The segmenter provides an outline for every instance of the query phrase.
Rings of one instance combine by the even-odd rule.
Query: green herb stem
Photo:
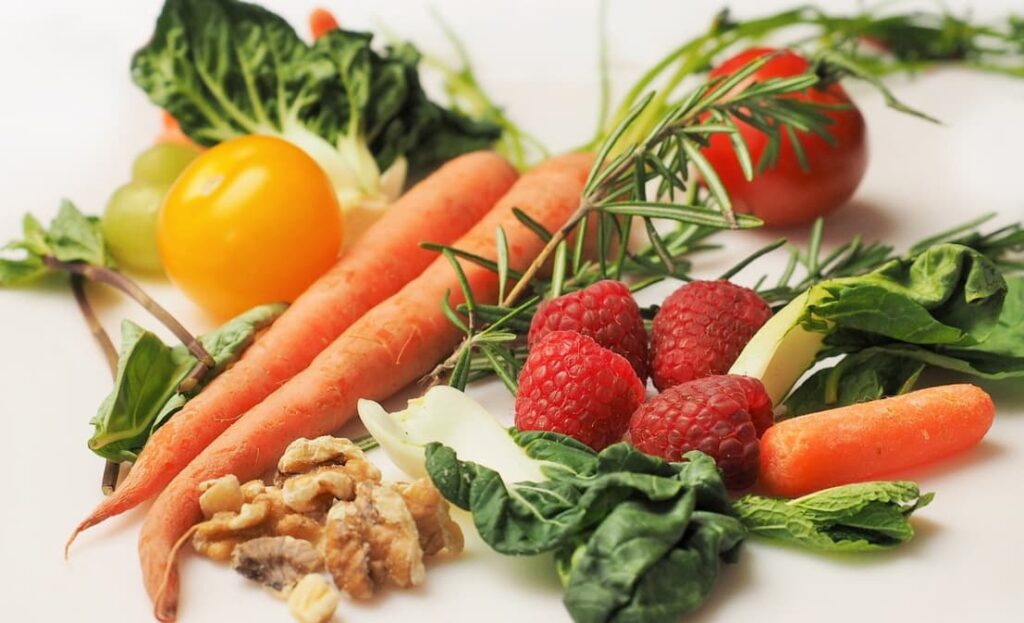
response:
[[[77,304],[90,331],[99,345],[107,362],[112,378],[116,378],[118,362],[118,353],[112,341],[100,322],[94,310],[88,300],[84,287],[84,277],[79,274],[72,274],[70,278],[71,286]],[[101,480],[101,490],[104,495],[109,495],[114,492],[119,475],[120,463],[106,459]]]
[[[118,353],[111,339],[100,322],[94,310],[88,300],[84,287],[85,278],[80,274],[71,274],[70,278],[71,286],[76,302],[91,333],[99,345],[107,362],[112,377],[116,376],[118,361]]]
[[[64,262],[52,256],[43,256],[43,261],[48,267],[84,277],[89,280],[109,285],[121,291],[137,302],[174,334],[199,362],[182,383],[180,389],[183,392],[191,391],[206,372],[216,364],[214,360],[199,341],[164,308],[140,288],[137,284],[120,273],[107,267],[79,262]]]
[[[558,229],[547,242],[540,253],[530,265],[505,298],[501,305],[508,307],[513,304],[532,282],[538,271],[557,248],[577,226],[590,212],[594,207],[584,200],[580,204],[576,211],[569,217],[563,226]]]

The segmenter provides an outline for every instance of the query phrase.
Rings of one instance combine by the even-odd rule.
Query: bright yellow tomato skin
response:
[[[158,247],[167,274],[196,304],[223,319],[259,304],[281,301],[291,302],[336,261],[342,241],[341,214],[333,187],[319,165],[302,150],[283,139],[265,136],[245,136],[221,143],[196,158],[181,174],[167,193],[158,220]]]

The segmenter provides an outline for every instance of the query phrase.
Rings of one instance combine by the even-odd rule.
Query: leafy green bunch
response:
[[[492,145],[502,132],[497,124],[475,120],[429,101],[419,81],[420,54],[410,43],[393,44],[381,53],[371,47],[372,34],[334,29],[311,44],[304,42],[283,18],[259,6],[235,0],[166,0],[151,39],[132,59],[132,77],[156,104],[173,114],[187,135],[201,145],[212,145],[245,134],[275,135],[298,145],[320,163],[344,202],[376,199],[386,194],[380,175],[398,161],[404,162],[414,178],[456,155]]]
[[[546,479],[536,482],[505,482],[497,472],[485,466],[460,459],[452,448],[433,442],[426,449],[426,470],[439,490],[452,503],[471,512],[480,537],[498,553],[519,556],[552,552],[565,590],[564,605],[577,623],[635,622],[654,623],[673,621],[699,607],[711,592],[722,563],[736,562],[741,542],[750,534],[818,551],[870,551],[890,548],[913,538],[909,515],[932,500],[910,482],[874,482],[838,487],[790,501],[748,495],[732,503],[713,460],[702,452],[689,452],[680,463],[669,463],[638,451],[626,443],[614,444],[598,453],[571,438],[550,432],[509,432],[530,459],[537,462]]]
[[[921,240],[900,256],[890,245],[864,242],[858,235],[825,255],[822,251],[823,223],[819,220],[812,229],[807,250],[788,246],[789,262],[774,283],[762,274],[754,289],[782,315],[798,299],[806,301],[798,321],[804,329],[822,334],[824,342],[809,365],[826,359],[833,360],[804,380],[786,400],[788,417],[908,392],[928,365],[983,379],[1004,379],[1024,376],[1024,264],[1019,259],[1024,250],[1024,227],[1018,222],[983,233],[979,227],[992,218],[991,214]],[[754,252],[725,273],[734,276],[756,259],[781,247],[782,240]]]

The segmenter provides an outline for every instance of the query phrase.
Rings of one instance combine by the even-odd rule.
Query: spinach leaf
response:
[[[23,239],[8,242],[0,251],[13,251],[21,253],[14,257],[0,257],[0,286],[20,286],[35,280],[52,271],[43,260],[46,256],[65,262],[81,262],[102,266],[114,267],[114,262],[107,249],[102,236],[97,218],[84,216],[69,200],[62,200],[58,213],[47,230],[32,214],[26,214],[23,220]]]
[[[736,518],[713,459],[699,452],[688,453],[683,463],[667,463],[620,442],[598,453],[575,441],[554,433],[512,432],[515,439],[531,457],[550,464],[543,482],[504,483],[495,471],[475,463],[460,461],[452,449],[437,443],[427,445],[426,470],[443,495],[452,502],[471,511],[480,536],[496,551],[514,556],[554,551],[556,564],[566,588],[565,603],[574,620],[582,622],[626,621],[671,621],[701,605],[712,587],[721,561],[732,561],[746,531]]]
[[[925,366],[924,362],[879,348],[870,348],[847,356],[834,366],[817,371],[802,383],[785,401],[786,409],[785,417],[793,417],[821,411],[835,407],[869,401],[905,393],[913,387]]]
[[[270,324],[285,309],[284,305],[275,304],[256,307],[236,317],[218,329],[199,339],[217,364],[203,377],[202,382],[188,396],[179,392],[178,387],[198,361],[181,345],[171,347],[165,344],[154,334],[127,320],[122,322],[121,350],[113,390],[102,403],[96,415],[90,423],[96,428],[88,443],[91,450],[102,457],[112,461],[133,461],[152,433],[178,410],[207,383],[238,358],[260,329]]]
[[[982,254],[968,247],[955,244],[939,244],[910,259],[895,259],[865,275],[825,281],[815,287],[818,291],[802,318],[803,327],[830,333],[827,342],[841,349],[854,344],[873,343],[880,338],[919,345],[970,346],[984,341],[995,328],[1001,311],[1007,287],[1004,279],[994,264]]]
[[[386,198],[389,191],[381,185],[380,173],[404,157],[414,174],[452,156],[490,146],[501,134],[496,124],[473,121],[430,101],[419,82],[419,53],[409,44],[396,45],[379,52],[371,47],[372,34],[336,29],[311,44],[304,42],[284,19],[261,7],[236,0],[166,0],[150,40],[132,59],[132,77],[153,102],[175,115],[185,133],[201,145],[211,145],[244,134],[268,134],[289,140],[310,154],[324,169],[342,200],[342,204]]]
[[[752,534],[819,551],[861,552],[890,548],[910,540],[915,533],[908,520],[911,513],[929,503],[933,494],[921,494],[917,485],[911,482],[894,481],[861,483],[826,489],[795,500],[784,500],[748,495],[736,501],[735,508],[742,522]]]
[[[980,378],[996,380],[1024,376],[1024,276],[1006,276],[1007,289],[999,316],[983,341],[963,348],[937,345],[927,346],[883,341],[847,355],[834,366],[817,371],[800,385],[787,399],[788,416],[795,416],[830,408],[904,393],[912,389],[920,373],[926,365],[942,368]]]

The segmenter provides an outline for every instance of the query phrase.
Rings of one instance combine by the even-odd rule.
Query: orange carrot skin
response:
[[[311,34],[314,40],[318,39],[328,32],[335,29],[339,28],[339,24],[331,12],[323,8],[316,8],[311,13],[309,19],[309,23]]]
[[[363,316],[317,357],[310,366],[246,414],[199,455],[167,487],[148,512],[140,536],[139,551],[145,584],[161,621],[175,617],[178,583],[171,552],[174,544],[201,516],[198,504],[198,483],[230,473],[244,480],[258,478],[273,467],[289,443],[300,436],[310,438],[336,431],[353,415],[358,398],[382,400],[428,372],[455,347],[463,334],[441,312],[441,299],[448,290],[454,306],[463,300],[457,279],[448,260],[442,257],[396,294]],[[495,259],[496,227],[503,227],[509,243],[510,267],[524,270],[541,249],[544,243],[516,219],[511,208],[519,207],[550,230],[560,227],[577,207],[581,191],[593,158],[587,154],[573,154],[554,158],[525,174],[478,225],[454,244],[457,248]],[[461,265],[478,302],[494,302],[497,298],[497,277],[493,272],[465,261]],[[159,593],[165,570],[169,571],[163,593]]]
[[[760,482],[770,494],[788,497],[795,497],[825,488],[873,479],[897,471],[912,468],[945,458],[971,448],[979,443],[992,424],[995,412],[993,401],[987,393],[973,385],[959,384],[929,388],[890,398],[838,408],[781,422],[767,429],[760,442]]]
[[[419,247],[421,241],[450,244],[474,226],[512,185],[518,175],[509,163],[493,152],[476,152],[453,159],[400,198],[325,275],[312,285],[246,352],[238,363],[222,374],[152,436],[124,482],[94,510],[75,533],[129,509],[157,494],[168,482],[239,417],[304,368],[343,331],[367,311],[396,292],[436,259],[436,253]]]

